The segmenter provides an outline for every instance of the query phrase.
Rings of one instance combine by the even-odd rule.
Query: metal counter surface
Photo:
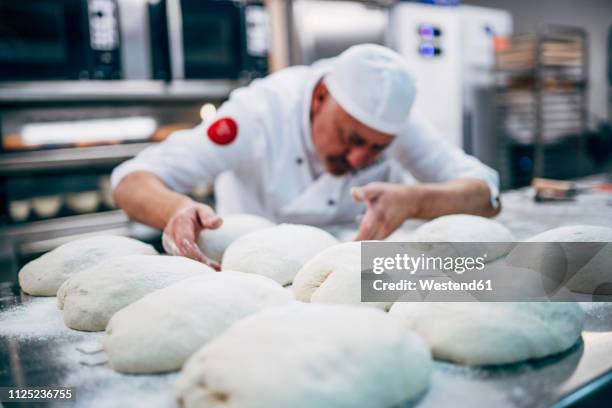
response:
[[[55,298],[30,298],[12,291],[9,285],[0,286],[0,386],[69,386],[75,388],[76,400],[75,404],[57,403],[38,406],[79,407],[177,407],[174,397],[174,383],[178,374],[137,376],[117,374],[106,365],[104,353],[87,354],[100,348],[101,333],[86,333],[73,331],[65,327],[55,306]],[[431,384],[426,394],[417,401],[406,405],[422,408],[437,407],[549,407],[568,396],[574,395],[586,385],[600,383],[612,394],[612,303],[582,304],[587,314],[587,320],[581,341],[565,352],[551,357],[518,364],[487,368],[469,368],[443,362],[435,362]],[[518,190],[503,195],[504,210],[498,219],[512,230],[519,240],[557,226],[575,224],[612,225],[612,208],[609,203],[610,195],[593,194],[579,198],[576,202],[537,204],[530,199],[528,190]],[[19,333],[7,332],[11,319],[20,319],[24,326]],[[37,307],[38,312],[33,314],[19,308]],[[419,223],[409,222],[403,228],[410,229]],[[8,407],[20,405],[4,404]]]

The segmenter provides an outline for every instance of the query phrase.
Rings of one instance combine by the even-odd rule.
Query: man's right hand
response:
[[[199,261],[210,266],[216,270],[220,270],[219,263],[206,257],[198,247],[197,242],[200,232],[205,229],[216,229],[220,227],[222,223],[222,219],[216,215],[213,209],[205,204],[194,202],[190,202],[178,209],[172,216],[164,229],[162,240],[164,248],[169,254],[183,256]]]

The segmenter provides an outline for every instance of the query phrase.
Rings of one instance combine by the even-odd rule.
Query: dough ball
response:
[[[63,310],[63,318],[65,325],[76,330],[91,331],[101,331],[105,329],[108,322],[114,313],[141,298],[147,294],[175,283],[183,279],[205,273],[216,273],[213,269],[199,262],[183,257],[175,256],[129,255],[108,260],[75,275],[68,279],[59,289],[57,295],[59,309]]]
[[[361,244],[357,242],[348,242],[329,247],[313,257],[301,268],[294,279],[292,288],[297,299],[306,302],[318,302],[352,304],[361,304]],[[383,309],[389,308],[390,303],[380,302],[363,304]]]
[[[184,407],[271,408],[285,407],[298,408],[326,407],[377,408],[388,408],[416,398],[427,388],[432,368],[430,352],[421,339],[404,329],[382,311],[361,306],[308,304],[297,303],[270,309],[241,320],[219,337],[202,348],[187,361],[177,383],[177,392],[180,404]]]
[[[398,229],[398,230],[394,231],[391,235],[384,239],[384,241],[393,242],[412,242],[416,240],[415,232],[413,231],[409,231]]]
[[[79,213],[87,213],[94,212],[98,207],[100,203],[100,195],[98,191],[85,191],[87,192],[71,193],[66,196],[66,204],[70,210]]]
[[[14,200],[9,202],[9,213],[12,220],[20,222],[27,220],[30,215],[31,209],[31,202],[28,200]]]
[[[299,269],[312,257],[328,247],[338,243],[337,239],[330,234],[320,229],[311,226],[290,224],[281,224],[281,225],[256,231],[243,236],[234,242],[227,248],[222,261],[222,269],[225,269],[257,274],[269,277],[283,285],[291,283]]]
[[[439,243],[474,243],[473,245],[463,244],[456,246],[435,245],[442,247],[438,250],[430,246],[425,246],[427,250],[432,250],[436,252],[448,252],[450,256],[454,255],[475,257],[487,254],[486,263],[506,255],[511,249],[515,240],[514,236],[505,226],[498,222],[484,217],[462,214],[455,214],[440,217],[424,224],[415,230],[413,241],[424,243],[428,242]],[[485,243],[496,243],[490,246]]]
[[[515,363],[531,359],[544,357],[564,351],[573,346],[580,337],[585,319],[584,313],[577,303],[563,303],[528,302],[514,303],[471,303],[394,303],[388,314],[403,321],[406,327],[413,330],[427,342],[436,358],[471,366],[491,365]]]
[[[488,264],[482,272],[482,277],[492,280],[493,291],[478,291],[474,293],[479,301],[489,301],[493,302],[516,301],[546,302],[552,300],[557,301],[572,301],[575,299],[568,290],[561,285],[559,281],[552,280],[547,276],[527,268],[517,267],[508,265],[503,262]],[[473,279],[474,275],[465,275],[465,281],[469,281]],[[442,296],[447,295],[444,292]]]
[[[113,198],[113,194],[112,187],[110,179],[110,176],[101,176],[98,183],[101,203],[108,208],[117,208]]]
[[[23,291],[33,296],[55,296],[62,283],[72,276],[92,266],[96,265],[102,261],[117,257],[136,254],[157,255],[157,251],[151,246],[137,240],[121,236],[94,236],[89,238],[75,240],[60,246],[25,265],[19,272],[19,283]]]
[[[261,276],[229,271],[187,279],[147,295],[116,313],[109,322],[103,342],[111,367],[117,371],[127,373],[155,373],[171,371],[179,369],[191,354],[224,331],[237,320],[270,306],[280,305],[294,300],[292,294],[270,279]]]
[[[612,271],[610,267],[612,263],[612,228],[596,226],[578,225],[556,228],[534,236],[523,243],[519,243],[510,253],[506,259],[508,265],[523,267],[539,272],[557,282],[562,283],[571,291],[590,294],[612,294]]]
[[[240,237],[248,233],[265,228],[271,227],[276,224],[262,217],[248,214],[237,214],[223,217],[223,224],[217,230],[206,230],[201,233],[198,240],[198,246],[206,256],[218,262],[221,262],[224,252],[231,243]]]
[[[34,212],[38,217],[43,218],[50,218],[55,216],[59,213],[62,206],[62,196],[58,195],[53,195],[51,196],[46,196],[34,197],[31,202]]]

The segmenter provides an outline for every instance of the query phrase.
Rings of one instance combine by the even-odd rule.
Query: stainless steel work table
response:
[[[33,299],[14,293],[6,283],[0,291],[0,386],[70,386],[76,389],[76,402],[72,405],[57,402],[56,406],[93,407],[127,407],[136,406],[159,407],[175,407],[174,384],[178,374],[135,376],[117,374],[104,364],[97,364],[105,360],[103,353],[90,353],[99,347],[101,333],[84,333],[72,331],[62,326],[60,312],[55,313],[55,299]],[[408,405],[422,407],[533,407],[564,406],[598,392],[607,394],[612,402],[612,303],[582,304],[587,313],[587,322],[580,342],[564,353],[547,358],[519,364],[489,368],[468,368],[444,362],[436,362],[429,391],[418,400]],[[609,194],[591,194],[580,196],[573,202],[535,204],[531,199],[528,190],[519,190],[503,194],[504,211],[498,219],[511,229],[519,240],[553,227],[573,224],[612,225],[612,208]],[[3,326],[19,316],[20,303],[23,309],[33,305],[47,312],[45,322],[40,322],[42,331],[51,333],[36,335],[36,321],[24,322],[24,332],[19,335],[7,334]],[[34,315],[23,311],[23,318]],[[406,228],[412,228],[415,223],[407,223]]]

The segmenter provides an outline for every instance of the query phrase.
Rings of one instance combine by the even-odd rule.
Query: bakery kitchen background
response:
[[[606,0],[565,1],[443,0],[0,0],[0,405],[27,407],[70,402],[74,407],[407,407],[606,407],[612,397],[612,145],[612,3]],[[298,217],[289,223],[267,216],[273,209],[221,213],[222,223],[205,211],[223,206],[219,183],[234,182],[251,193],[260,187],[254,182],[242,183],[226,171],[215,180],[187,175],[189,190],[178,200],[204,212],[174,217],[172,226],[157,223],[118,199],[169,184],[169,180],[144,181],[120,196],[110,174],[121,164],[184,138],[187,153],[211,142],[218,149],[237,149],[246,125],[225,103],[233,91],[293,72],[296,66],[322,67],[350,47],[371,43],[391,50],[417,84],[412,108],[458,159],[472,156],[489,169],[492,212],[454,211],[425,219],[410,217],[389,235],[357,239],[367,231],[382,231],[388,221],[367,214],[378,201],[372,199],[359,216],[337,222],[307,222]],[[373,273],[365,252],[383,257],[398,251],[414,257],[483,258],[482,279],[490,279],[495,290],[399,291],[368,292],[374,281],[398,283],[403,275]],[[349,213],[343,199],[325,186],[326,170],[307,131],[299,135],[303,156],[277,147],[271,162],[287,180],[299,170],[321,189],[308,188],[288,213],[302,215],[302,205],[315,197],[317,215]],[[398,186],[416,186],[421,175],[404,170],[399,162],[384,161]],[[274,116],[266,98],[242,98],[242,113]],[[140,203],[161,217],[176,202],[161,193]],[[436,272],[426,276],[450,287],[474,275]],[[346,174],[350,180],[377,176],[382,159]],[[354,95],[384,89],[381,83],[354,83]],[[262,162],[238,158],[246,174],[260,172]],[[288,197],[290,187],[266,186],[269,197]],[[294,119],[309,126],[313,113],[305,108]],[[227,150],[218,152],[213,165],[228,158]],[[345,191],[339,176],[332,191]],[[203,140],[187,141],[197,130]],[[279,106],[294,103],[288,95]],[[176,159],[169,168],[186,164]]]

